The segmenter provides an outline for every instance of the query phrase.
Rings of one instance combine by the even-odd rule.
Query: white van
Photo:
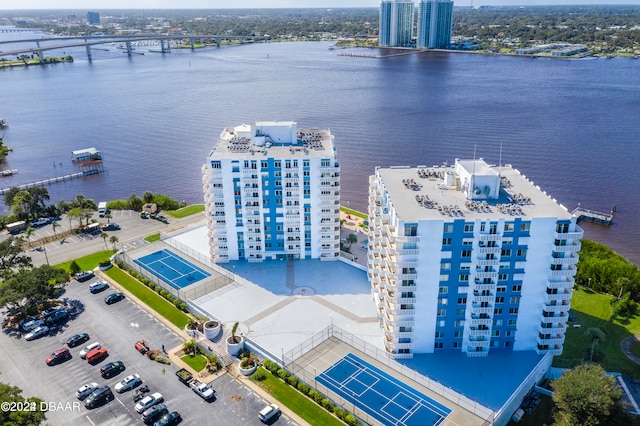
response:
[[[104,217],[107,212],[107,202],[99,202],[98,207],[98,213],[99,217]]]

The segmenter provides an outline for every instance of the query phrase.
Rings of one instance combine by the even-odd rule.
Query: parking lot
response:
[[[229,374],[224,374],[212,383],[217,396],[213,402],[207,403],[175,377],[176,366],[159,364],[135,351],[134,344],[139,339],[146,339],[152,349],[164,346],[168,349],[181,345],[182,341],[175,333],[128,299],[109,305],[104,304],[104,297],[115,290],[109,289],[97,294],[91,294],[88,288],[97,278],[82,283],[71,281],[61,298],[69,312],[69,320],[42,338],[29,342],[24,339],[24,334],[14,329],[5,329],[0,341],[0,380],[23,388],[23,396],[39,396],[54,410],[47,413],[47,423],[52,424],[125,425],[142,423],[141,417],[135,411],[131,392],[115,395],[115,400],[90,411],[75,396],[76,390],[85,383],[108,384],[113,390],[116,383],[127,375],[138,373],[151,392],[159,392],[163,395],[168,409],[180,411],[184,424],[214,424],[213,419],[218,418],[226,425],[260,425],[257,413],[267,403]],[[54,366],[46,366],[44,358],[55,350],[66,346],[65,341],[72,335],[83,332],[90,333],[90,342],[99,341],[110,354],[96,365],[89,364],[78,355],[84,344],[70,350],[73,358]],[[110,379],[103,379],[99,372],[101,365],[122,359],[127,369]],[[283,425],[292,424],[283,416],[275,423]]]

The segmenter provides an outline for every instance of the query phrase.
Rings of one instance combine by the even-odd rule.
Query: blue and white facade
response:
[[[418,7],[417,31],[416,48],[424,48],[447,49],[451,45],[451,40],[453,13],[453,1],[447,0],[424,0],[419,2]]]
[[[299,130],[296,122],[289,121],[283,122],[263,121],[225,129],[202,169],[206,214],[212,261],[223,263],[233,260],[247,260],[251,262],[283,258],[337,260],[340,248],[340,169],[330,130]]]
[[[414,5],[412,1],[400,0],[395,0],[391,1],[382,1],[380,6],[379,21],[379,46],[384,47],[410,47],[413,43],[414,13]]]
[[[561,354],[583,230],[576,224],[576,218],[511,166],[494,167],[481,160],[456,160],[453,167],[405,167],[377,168],[374,176],[370,176],[369,203],[369,235],[368,272],[373,294],[383,326],[385,350],[393,358],[410,358],[415,353],[461,351],[470,356],[486,356],[493,351],[528,351]]]

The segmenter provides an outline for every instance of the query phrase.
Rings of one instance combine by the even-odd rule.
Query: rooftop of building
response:
[[[316,157],[330,158],[335,155],[333,137],[329,129],[298,129],[296,121],[260,121],[241,125],[231,128],[225,128],[222,132],[215,147],[210,153],[210,157],[240,159],[268,157],[277,158],[312,158]]]
[[[413,222],[421,220],[439,220],[451,221],[457,219],[472,221],[479,219],[487,219],[496,220],[503,217],[509,220],[520,218],[530,220],[534,217],[556,217],[562,219],[571,219],[571,213],[554,199],[510,165],[499,166],[489,165],[481,160],[457,160],[454,166],[429,166],[377,168],[375,172],[379,175],[398,216],[402,221]],[[472,194],[468,196],[464,191],[470,188],[460,179],[461,173],[475,176],[479,179],[492,179],[499,183],[499,194],[483,184],[470,189],[480,194],[494,192],[491,196],[476,197]]]

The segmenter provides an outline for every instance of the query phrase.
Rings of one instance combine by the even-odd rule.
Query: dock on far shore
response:
[[[615,204],[613,204],[610,213],[604,213],[596,211],[583,208],[579,203],[577,208],[570,212],[577,217],[577,222],[584,220],[589,220],[594,222],[601,223],[608,225],[611,225],[615,216],[616,208]]]

